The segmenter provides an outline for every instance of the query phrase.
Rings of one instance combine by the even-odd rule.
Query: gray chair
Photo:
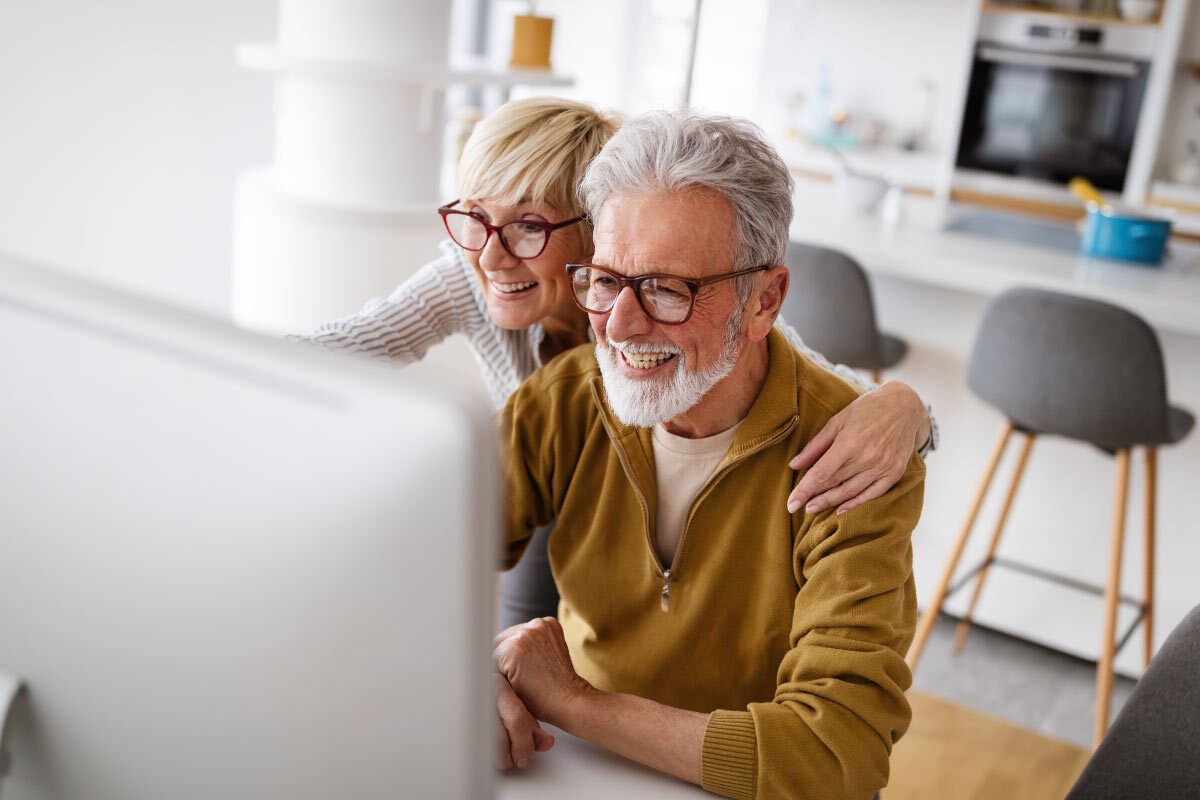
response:
[[[855,260],[838,251],[795,242],[789,244],[787,262],[791,274],[790,287],[782,308],[782,318],[795,328],[806,344],[835,363],[845,364],[856,369],[870,370],[876,382],[880,381],[880,371],[898,363],[908,351],[904,340],[878,330],[871,290],[866,274]]]
[[[1200,798],[1200,668],[1200,609],[1199,605],[1175,628],[1143,675],[1107,734],[1065,800],[1124,800],[1128,798]]]
[[[500,573],[498,584],[497,607],[497,630],[502,631],[514,625],[521,624],[540,617],[557,616],[559,595],[551,570],[548,557],[548,540],[554,528],[553,524],[537,529],[520,560],[513,569]]]
[[[1154,574],[1154,543],[1157,446],[1180,442],[1193,426],[1193,415],[1168,403],[1162,355],[1155,332],[1137,316],[1121,308],[1090,299],[1029,288],[1015,288],[996,296],[986,308],[968,365],[968,385],[979,397],[1006,415],[984,475],[933,600],[919,622],[907,662],[914,669],[947,595],[977,577],[973,596],[959,627],[956,645],[960,649],[990,566],[1003,566],[1100,594],[1104,597],[1105,626],[1097,672],[1095,740],[1098,744],[1107,727],[1115,655],[1141,621],[1144,627],[1146,664],[1152,657]],[[1057,435],[1089,443],[1116,457],[1117,476],[1108,579],[1105,587],[1090,586],[1034,567],[995,556],[1002,530],[1035,438],[1039,435]],[[1131,448],[1146,447],[1146,565],[1144,599],[1140,602],[1118,595]],[[1025,440],[984,561],[951,586],[951,580],[1000,459],[1014,431],[1023,434]],[[1116,616],[1119,602],[1138,607],[1138,616],[1122,637],[1116,637]]]

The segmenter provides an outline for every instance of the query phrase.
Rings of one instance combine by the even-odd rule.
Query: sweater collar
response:
[[[779,435],[782,429],[794,426],[799,414],[799,396],[801,384],[806,378],[806,363],[800,359],[784,335],[773,326],[768,334],[769,371],[761,389],[726,456],[726,462],[747,455]]]

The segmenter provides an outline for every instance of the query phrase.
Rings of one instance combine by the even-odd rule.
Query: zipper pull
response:
[[[671,570],[666,570],[663,575],[664,581],[661,596],[661,610],[665,613],[669,611],[669,596],[671,576]]]

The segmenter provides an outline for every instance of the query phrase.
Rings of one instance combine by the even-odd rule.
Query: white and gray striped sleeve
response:
[[[831,362],[821,353],[809,347],[802,339],[798,332],[780,317],[776,319],[775,326],[783,333],[790,343],[806,357],[825,369],[837,375],[843,379],[867,391],[874,389],[878,385],[864,377],[851,367],[841,364],[836,365]]]
[[[421,360],[429,347],[456,333],[470,333],[478,313],[469,278],[455,258],[448,254],[424,266],[386,298],[373,298],[356,314],[320,325],[308,335],[290,337],[333,348],[348,350],[405,364]]]
[[[776,319],[775,325],[784,334],[788,341],[808,358],[827,370],[867,391],[875,389],[878,385],[864,377],[851,367],[841,364],[834,365],[821,353],[807,346],[803,341],[798,332],[780,317]],[[940,437],[938,425],[931,406],[926,403],[925,407],[929,416],[931,430],[930,437],[918,450],[918,454],[923,458],[930,452],[937,449]]]

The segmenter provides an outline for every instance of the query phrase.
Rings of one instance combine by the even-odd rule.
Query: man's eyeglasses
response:
[[[588,313],[608,313],[613,307],[618,297],[625,287],[632,287],[643,312],[654,321],[668,325],[684,324],[692,314],[697,293],[702,287],[766,269],[766,265],[699,279],[692,279],[662,274],[650,274],[628,278],[591,264],[567,264],[567,271],[576,305]]]
[[[442,216],[447,231],[455,243],[467,250],[482,251],[493,231],[498,234],[502,247],[511,255],[520,259],[530,259],[539,256],[544,250],[553,231],[582,221],[585,217],[578,217],[559,223],[552,223],[535,220],[517,220],[495,226],[473,213],[451,209],[461,201],[456,200],[438,209],[438,213]]]

